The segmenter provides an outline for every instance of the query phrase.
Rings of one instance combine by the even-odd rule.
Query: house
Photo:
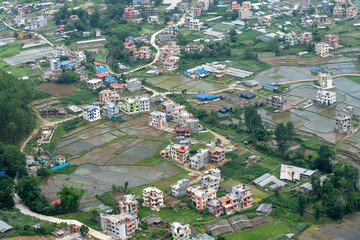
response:
[[[175,56],[169,56],[164,60],[163,65],[164,69],[168,71],[173,71],[177,69],[178,69],[179,66],[178,65],[179,57]]]
[[[60,198],[58,198],[58,199],[50,201],[50,205],[55,206],[57,205],[61,205],[61,201],[62,202]]]
[[[186,145],[174,144],[170,146],[170,159],[177,162],[182,164],[186,163],[189,159],[189,154],[190,148]]]
[[[57,155],[57,156],[53,158],[53,161],[58,165],[62,165],[66,163],[66,159],[65,157],[61,155]]]
[[[171,194],[176,197],[186,196],[186,191],[189,186],[190,188],[190,183],[189,179],[185,178],[178,181],[175,184],[171,185],[172,190]]]
[[[190,225],[185,222],[173,222],[172,224],[171,222],[172,239],[175,240],[191,240],[191,230]]]
[[[129,21],[133,20],[136,15],[135,10],[136,9],[132,6],[130,6],[125,8],[124,7],[124,11],[123,18],[127,21]]]
[[[134,213],[128,213],[122,212],[122,213],[115,215],[110,215],[102,213],[100,215],[100,219],[101,227],[104,232],[105,233],[110,235],[115,239],[125,239],[129,237],[138,231],[139,227],[138,224],[139,222],[138,215]]]
[[[76,62],[86,62],[86,56],[84,52],[82,51],[74,51],[69,54],[73,57],[74,57]]]
[[[176,127],[175,130],[175,137],[178,138],[190,138],[191,136],[190,128],[188,127]]]
[[[60,63],[60,59],[58,58],[54,58],[50,60],[50,67],[51,71],[55,72],[59,70],[60,70],[61,66]]]
[[[136,97],[134,98],[125,98],[124,101],[123,110],[129,114],[137,113],[140,112],[149,111],[150,109],[150,99],[146,97]]]
[[[291,33],[287,33],[285,36],[285,43],[290,45],[291,46],[295,45],[299,43],[299,38],[298,34],[294,32],[289,32]]]
[[[190,129],[190,133],[199,133],[200,124],[199,123],[199,119],[195,118],[183,118],[183,121],[181,121],[181,126],[184,127],[189,127]]]
[[[150,47],[146,46],[142,46],[138,52],[139,56],[139,58],[144,59],[150,59],[152,56],[152,49],[151,51]]]
[[[232,192],[236,197],[240,199],[239,203],[240,203],[239,207],[242,208],[244,208],[249,207],[253,205],[253,195],[251,192],[250,188],[245,186],[245,184],[239,184],[239,185],[232,187]]]
[[[187,189],[187,198],[190,203],[193,203],[198,210],[202,210],[206,208],[207,204],[208,201],[217,197],[216,196],[217,190],[215,189],[210,189],[212,188],[205,189],[203,186],[195,185],[188,188]]]
[[[300,7],[303,8],[309,8],[310,2],[310,0],[299,0]]]
[[[300,33],[299,38],[300,42],[302,43],[306,43],[308,44],[312,42],[313,38],[312,33],[310,32],[302,32],[304,33]]]
[[[117,104],[118,103],[112,102],[105,102],[105,106],[102,107],[103,113],[103,115],[111,119],[120,119],[121,117],[120,113],[119,112],[119,108]]]
[[[333,15],[336,16],[342,17],[344,15],[345,9],[339,4],[338,4],[334,6],[333,11]]]
[[[154,111],[150,113],[149,118],[149,125],[159,129],[165,129],[167,127],[166,120],[166,114],[162,112],[158,111]]]
[[[239,20],[250,19],[252,18],[252,12],[250,10],[242,8],[241,7],[238,11],[238,18]]]
[[[190,167],[196,170],[198,170],[203,167],[209,162],[209,150],[207,149],[199,149],[197,153],[190,158],[191,164],[190,162]]]
[[[191,21],[190,19],[189,26],[190,30],[199,31],[204,28],[204,24],[202,22],[201,23],[199,19],[192,19]]]
[[[87,87],[93,90],[95,90],[102,87],[102,82],[104,82],[100,79],[91,79],[93,80],[88,80],[87,83]]]
[[[250,10],[251,8],[251,2],[249,1],[245,1],[242,3],[242,7],[245,9]]]
[[[41,110],[41,115],[47,117],[66,117],[67,115],[67,114],[66,110],[62,108],[58,108],[54,107],[55,108],[45,108]]]
[[[204,93],[200,93],[194,96],[200,100],[205,101],[207,101],[216,99],[219,97],[216,95],[211,95]]]
[[[156,16],[158,16],[158,12],[156,7],[153,7],[149,5],[145,6],[145,14],[147,18],[154,16],[158,17]]]
[[[352,132],[353,130],[351,122],[351,120],[353,113],[353,107],[349,106],[345,106],[340,112],[339,116],[336,117],[336,126],[335,131],[336,131],[342,134],[347,134]]]
[[[158,16],[149,16],[148,19],[148,23],[151,24],[158,23],[159,21]]]
[[[138,213],[138,202],[134,193],[130,194],[128,194],[124,196],[122,200],[117,203],[119,203],[119,207],[120,213]]]
[[[141,89],[141,85],[142,87],[141,81],[137,80],[139,79],[133,78],[131,79],[127,79],[125,85],[127,89],[131,92],[133,92],[140,91]]]
[[[70,15],[69,19],[71,20],[69,21],[75,21],[79,20],[79,19],[78,15]]]
[[[275,109],[280,111],[281,112],[288,110],[291,108],[290,98],[287,97],[283,95],[274,95],[272,96],[271,96],[266,99],[266,103],[267,107]]]
[[[221,202],[218,198],[215,198],[208,201],[206,207],[208,211],[216,217],[217,217],[223,214],[224,212],[224,208]]]
[[[256,212],[256,213],[261,214],[263,214],[268,215],[272,210],[272,205],[271,203],[269,204],[263,203],[258,206],[260,207],[257,207]]]
[[[214,168],[206,171],[201,175],[201,183],[204,188],[210,188],[218,190],[219,188],[221,177],[221,172],[218,168]]]
[[[357,7],[353,6],[351,6],[347,8],[346,11],[346,18],[355,18],[357,16],[358,12],[358,11]]]
[[[99,28],[96,28],[95,31],[95,37],[101,37],[101,32]]]
[[[83,118],[86,120],[91,122],[94,121],[101,119],[100,110],[99,106],[95,105],[88,105],[83,108]]]
[[[15,26],[19,27],[23,25],[25,25],[25,19],[21,16],[16,16],[13,20],[13,25],[17,25]]]
[[[327,25],[331,24],[331,22],[328,17],[327,15],[315,15],[315,17],[314,22],[319,25]]]
[[[282,164],[281,163],[280,176],[280,180],[296,181],[300,181],[300,176],[303,176],[310,177],[316,173],[318,171],[293,166]]]
[[[155,187],[149,187],[142,190],[143,194],[143,198],[144,202],[143,201],[143,206],[149,207],[151,210],[156,211],[160,211],[161,206],[162,207],[165,207],[164,203],[164,199],[163,192]]]
[[[330,107],[334,106],[336,103],[336,92],[334,92],[323,90],[322,89],[317,91],[317,94],[316,98],[315,103],[323,106]]]
[[[225,148],[221,146],[215,146],[209,150],[209,162],[212,163],[219,165],[224,159],[225,161]]]
[[[55,48],[56,52],[56,57],[65,56],[69,56],[70,54],[70,50],[65,46],[60,46]]]
[[[327,73],[319,73],[318,77],[318,81],[321,88],[325,89],[329,89],[334,87],[331,74],[330,74],[326,72]]]
[[[120,96],[118,92],[117,92],[113,90],[107,89],[99,92],[99,99],[100,101],[105,103],[108,102],[118,102],[120,100]]]
[[[146,223],[148,227],[157,227],[161,225],[164,225],[164,223],[162,219],[156,215],[154,214],[150,214],[149,216],[145,217],[142,219],[140,220],[145,223]]]
[[[325,35],[324,38],[324,42],[334,47],[334,49],[337,49],[339,46],[339,35],[329,34],[327,35]]]
[[[96,72],[99,73],[109,74],[109,69],[102,67],[98,68],[97,67]]]
[[[179,55],[180,53],[180,46],[175,43],[177,42],[173,41],[170,41],[169,43],[164,46],[160,48],[160,52],[159,59],[161,60],[165,60],[167,57],[175,55]]]

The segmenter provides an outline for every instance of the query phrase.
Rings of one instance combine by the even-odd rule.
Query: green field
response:
[[[360,84],[360,76],[344,76],[347,78],[356,83]]]
[[[291,231],[291,229],[286,225],[282,223],[278,222],[274,223],[258,227],[250,230],[244,231],[227,236],[226,237],[227,240],[237,240],[241,239],[252,240],[266,240],[271,239],[278,236],[292,232]]]

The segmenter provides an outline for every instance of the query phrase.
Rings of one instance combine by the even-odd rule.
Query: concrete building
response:
[[[150,59],[152,56],[152,49],[151,51],[150,47],[146,46],[142,46],[138,52],[139,56],[139,58],[144,59]]]
[[[245,1],[242,3],[242,7],[245,9],[250,10],[251,8],[251,2],[249,1]]]
[[[175,106],[171,108],[170,109],[170,115],[173,121],[178,122],[181,120],[182,116],[186,116],[187,114],[187,109],[186,111],[185,106],[181,105],[176,105],[178,106]]]
[[[189,159],[189,154],[190,148],[186,145],[174,144],[170,146],[170,159],[177,162],[182,164],[186,163]]]
[[[158,111],[154,111],[150,113],[149,118],[149,125],[159,129],[165,129],[167,127],[166,118],[166,114],[162,112]]]
[[[334,87],[332,77],[330,73],[319,73],[318,79],[320,87],[324,89],[330,89]]]
[[[345,107],[340,111],[340,113],[338,117],[336,117],[336,126],[335,130],[340,133],[343,134],[347,134],[352,132],[353,130],[351,123],[351,119],[353,114],[353,107],[349,106]]]
[[[54,58],[50,60],[50,65],[51,71],[55,72],[59,70],[60,70],[61,66],[60,63],[60,59],[58,58]]]
[[[143,198],[144,202],[143,201],[143,206],[149,207],[151,210],[156,211],[160,211],[161,206],[162,207],[165,207],[164,203],[164,199],[163,192],[155,187],[149,187],[142,190],[143,194]]]
[[[82,51],[74,51],[69,54],[74,58],[75,58],[75,61],[78,62],[86,62],[86,56],[84,52]]]
[[[192,240],[215,240],[215,238],[207,234],[200,234],[195,237],[194,236]]]
[[[197,185],[196,185],[189,187],[187,190],[187,197],[189,201],[190,202],[194,204],[198,210],[202,210],[206,208],[207,204],[208,201],[217,197],[216,196],[217,190],[215,189],[210,189],[212,188],[205,189],[204,187]]]
[[[315,44],[315,50],[316,54],[320,56],[321,57],[328,57],[330,56],[329,51],[329,44],[324,42],[320,42]]]
[[[330,45],[331,46],[333,46],[336,50],[339,46],[339,35],[329,34],[327,35],[325,35],[324,38],[324,42]]]
[[[216,198],[208,201],[206,207],[208,211],[216,217],[217,217],[223,214],[224,212],[224,208],[220,200]]]
[[[335,105],[336,103],[336,92],[334,92],[323,90],[319,90],[318,89],[316,98],[315,103],[324,106],[331,107]]]
[[[175,137],[178,139],[187,139],[191,137],[191,135],[190,128],[188,127],[176,127],[175,130]]]
[[[209,150],[207,149],[199,149],[197,153],[190,158],[191,163],[190,166],[193,169],[199,170],[200,168],[205,167],[205,163],[206,165],[209,161]]]
[[[141,85],[142,87],[141,81],[137,80],[139,79],[133,78],[131,79],[127,79],[125,85],[127,89],[131,92],[133,92],[140,91],[141,89]]]
[[[153,7],[149,5],[148,5],[146,6],[145,7],[145,14],[147,18],[151,17],[152,16],[158,16],[158,13],[157,8]]]
[[[242,184],[232,187],[232,192],[236,197],[240,199],[240,206],[238,207],[243,208],[250,207],[253,203],[253,195],[250,190],[250,188],[245,186],[245,184]]]
[[[358,11],[357,7],[353,6],[351,6],[347,8],[346,11],[346,18],[355,18],[357,16],[358,12]]]
[[[137,97],[133,98],[125,98],[124,100],[124,104],[122,109],[129,114],[132,114],[140,112],[149,111],[150,109],[150,99],[146,97]]]
[[[319,25],[327,25],[331,24],[331,22],[328,17],[327,15],[315,15],[315,17],[314,22]]]
[[[165,114],[169,114],[171,113],[171,109],[181,105],[178,104],[173,102],[168,101],[166,102],[162,102],[161,105],[161,111],[165,113]]]
[[[209,162],[212,163],[219,165],[221,162],[225,160],[225,148],[221,146],[215,146],[209,150]]]
[[[171,222],[172,238],[174,240],[191,240],[191,232],[190,225],[185,222],[173,222],[172,224]]]
[[[192,30],[199,31],[203,29],[204,27],[203,23],[199,21],[201,20],[198,19],[192,19],[191,21],[190,19],[189,26],[190,30]]]
[[[83,108],[83,118],[86,120],[92,122],[101,119],[100,110],[99,106],[93,105],[88,105]]]
[[[95,90],[102,87],[102,82],[104,82],[100,79],[90,79],[92,80],[88,80],[87,83],[87,87],[93,90]]]
[[[133,213],[121,213],[117,215],[110,215],[102,213],[100,215],[100,221],[102,230],[107,234],[111,235],[114,239],[126,239],[128,238],[136,232],[137,232],[138,228],[138,224],[139,220],[137,214]]]
[[[242,8],[241,7],[238,11],[238,19],[242,20],[247,19],[253,18],[252,17],[252,12],[249,10]]]
[[[285,36],[285,43],[290,45],[291,46],[295,45],[299,43],[299,36],[298,34],[294,32],[289,32],[291,33],[287,33]]]
[[[117,103],[113,102],[106,102],[104,106],[102,107],[103,113],[103,115],[111,119],[116,119],[121,118],[121,117]]]
[[[185,178],[178,181],[175,184],[171,185],[172,191],[172,195],[176,197],[178,197],[185,196],[186,194],[187,188],[190,187],[190,180],[186,178]]]
[[[128,6],[130,7],[126,7],[124,10],[123,18],[127,21],[129,21],[133,20],[136,15],[135,10],[136,9],[132,6]]]
[[[299,34],[299,39],[301,43],[311,43],[313,39],[312,33],[310,32],[304,32]]]
[[[165,60],[167,57],[175,55],[179,55],[180,53],[180,46],[175,43],[177,42],[171,41],[169,43],[164,46],[160,48],[160,52],[159,59],[161,60]]]
[[[199,123],[199,119],[195,118],[184,118],[182,122],[181,120],[181,125],[184,127],[189,127],[190,129],[190,133],[199,133],[200,124]]]
[[[281,95],[275,95],[268,97],[266,100],[266,105],[269,107],[280,111],[280,112],[288,110],[291,108],[290,98],[285,97],[287,96]]]
[[[120,96],[119,93],[114,90],[107,89],[99,92],[99,99],[100,101],[105,103],[108,102],[118,102],[120,100]]]
[[[164,69],[168,71],[173,71],[177,69],[178,69],[179,65],[178,66],[179,57],[175,56],[169,56],[164,60],[163,65]]]
[[[56,57],[65,56],[69,56],[70,54],[70,50],[65,46],[59,46],[55,48],[56,50]]]
[[[340,17],[344,16],[345,9],[339,4],[338,3],[335,7],[334,5],[333,11],[333,15],[336,16]]]
[[[210,188],[218,190],[219,188],[221,177],[221,171],[217,168],[213,168],[215,169],[211,169],[204,172],[201,177],[201,183],[204,188]]]
[[[19,27],[23,25],[25,25],[25,19],[21,16],[16,16],[13,20],[13,25],[17,25],[15,26]]]
[[[136,199],[135,193],[134,195],[133,193],[131,194],[125,195],[121,201],[119,201],[119,208],[121,213],[136,213],[139,211],[138,208],[138,202]]]
[[[310,2],[310,0],[299,0],[300,7],[303,8],[309,8]]]

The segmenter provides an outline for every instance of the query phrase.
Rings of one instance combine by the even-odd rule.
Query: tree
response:
[[[83,238],[86,237],[89,231],[89,229],[86,225],[82,225],[80,228],[80,233]]]
[[[315,204],[313,208],[314,208],[314,218],[316,222],[319,220],[321,216],[320,207],[318,204]]]
[[[255,54],[253,50],[254,49],[250,47],[246,47],[248,48],[245,48],[244,53],[243,55],[244,59],[249,60],[249,59],[253,59],[255,58]]]
[[[225,240],[226,238],[224,236],[220,235],[217,237],[217,240]]]
[[[281,156],[284,156],[285,153],[289,148],[291,144],[291,141],[295,134],[293,122],[288,122],[286,126],[282,123],[278,124],[275,130],[275,139],[277,142],[279,152]]]
[[[21,153],[17,147],[12,145],[4,145],[0,143],[0,170],[4,170],[8,176],[14,178],[18,172],[21,175],[26,173],[26,160],[25,156]]]
[[[86,189],[81,189],[81,190],[74,187],[73,186],[69,187],[65,185],[63,185],[61,191],[57,193],[58,197],[59,195],[61,200],[61,205],[68,210],[72,212],[73,212],[77,211],[79,207],[80,201],[83,195],[86,191]]]
[[[90,207],[89,211],[93,216],[93,218],[97,217],[99,214],[99,213],[101,210],[99,206],[100,205],[92,204]]]
[[[37,200],[41,198],[41,189],[37,180],[34,176],[27,176],[22,178],[21,178],[16,185],[15,189],[18,195],[24,202],[27,206],[34,206]]]
[[[51,175],[50,171],[46,168],[41,168],[37,170],[37,176],[39,177],[46,178],[50,176]]]
[[[269,48],[270,46],[270,50],[274,52],[276,56],[278,56],[280,52],[279,43],[278,39],[276,38],[274,38],[270,43]]]
[[[307,200],[305,196],[304,195],[300,195],[298,198],[298,211],[301,217],[303,217],[305,210],[307,202]]]
[[[10,209],[14,207],[13,192],[14,194],[14,185],[15,185],[14,181],[11,177],[4,175],[5,176],[0,176],[0,209]]]
[[[318,157],[315,159],[314,164],[315,168],[318,169],[323,172],[327,173],[331,173],[332,171],[332,167],[330,159],[332,158],[333,154],[328,146],[324,145],[321,145],[318,153]]]
[[[63,83],[70,84],[76,82],[78,78],[78,74],[75,72],[65,72],[67,71],[63,72],[62,73],[59,77],[57,81],[59,83]]]
[[[232,28],[229,32],[229,34],[231,37],[236,36],[237,33],[236,32],[235,28]]]
[[[255,136],[256,131],[260,129],[263,129],[262,120],[260,114],[258,114],[256,108],[254,107],[249,107],[245,109],[245,125],[249,132],[250,132]]]
[[[128,188],[129,182],[127,180],[124,184],[124,189],[127,190]]]

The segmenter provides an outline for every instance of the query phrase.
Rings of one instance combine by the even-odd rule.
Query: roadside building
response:
[[[177,69],[178,69],[179,66],[178,65],[179,57],[175,56],[169,56],[164,60],[163,65],[164,69],[168,71],[173,71]]]
[[[170,117],[171,117],[173,121],[178,122],[180,121],[183,116],[187,116],[188,114],[186,108],[185,110],[185,106],[181,105],[177,105],[170,108]]]
[[[199,31],[203,29],[204,28],[204,24],[202,22],[201,23],[199,19],[192,19],[191,21],[190,19],[189,26],[190,30]]]
[[[331,107],[335,105],[336,103],[336,92],[334,92],[323,90],[319,90],[318,89],[316,98],[315,103],[324,106]]]
[[[326,72],[327,73],[319,73],[318,80],[320,87],[324,89],[329,89],[334,87],[332,78],[331,74]]]
[[[99,106],[95,105],[88,105],[83,108],[83,118],[86,120],[91,122],[94,121],[101,119],[100,110]]]
[[[216,198],[216,193],[217,191],[218,190],[209,188],[210,189],[205,189],[204,187],[197,185],[193,186],[192,186],[187,189],[187,197],[189,201],[189,202],[193,203],[198,210],[202,210],[206,208],[207,204],[208,201],[212,199]]]
[[[175,130],[175,137],[178,138],[186,139],[191,137],[191,135],[190,128],[188,127],[176,127]]]
[[[303,43],[311,43],[313,39],[312,33],[310,32],[302,32],[304,33],[300,33],[299,38],[300,42]]]
[[[163,192],[155,187],[148,187],[142,190],[143,194],[143,198],[144,202],[143,201],[143,206],[148,207],[152,210],[155,211],[160,211],[161,206],[162,207],[165,207],[164,203],[164,199]]]
[[[136,213],[139,211],[138,208],[138,202],[136,199],[135,193],[134,195],[133,193],[131,194],[125,195],[121,201],[119,201],[119,205],[120,213]]]
[[[328,17],[327,15],[315,15],[315,17],[314,22],[319,25],[327,25],[331,24],[331,22]]]
[[[172,224],[171,222],[172,238],[174,240],[191,240],[191,230],[190,225],[185,222],[173,222]]]
[[[190,128],[190,133],[199,133],[200,124],[199,123],[199,119],[195,118],[187,118],[183,119],[183,120],[181,124],[182,126],[186,127],[186,126]]]
[[[281,112],[288,110],[291,108],[290,98],[287,97],[283,95],[275,95],[268,97],[266,100],[266,105],[270,108],[272,108],[280,111]]]
[[[201,182],[202,186],[206,188],[210,188],[218,190],[220,185],[221,176],[221,172],[218,168],[214,168],[206,171],[201,175]]]
[[[103,113],[103,115],[111,119],[117,119],[121,118],[121,117],[117,103],[113,102],[106,102],[104,106],[102,107]]]
[[[180,105],[174,102],[168,101],[166,102],[161,103],[161,111],[165,113],[165,114],[169,114],[171,113],[171,109],[176,107],[179,106],[180,106]]]
[[[225,148],[221,146],[215,146],[209,150],[209,162],[212,163],[219,165],[223,161],[225,160]]]
[[[165,129],[167,127],[166,120],[166,114],[162,112],[158,111],[154,111],[150,113],[149,118],[149,125],[159,129]]]
[[[342,17],[344,15],[345,9],[339,4],[338,4],[334,6],[333,11],[333,15],[335,16]]]
[[[180,53],[180,46],[175,43],[177,42],[173,41],[168,42],[165,46],[164,46],[160,48],[160,52],[159,59],[161,60],[165,60],[168,56],[179,55]]]
[[[142,86],[141,81],[137,80],[139,79],[133,78],[131,79],[127,79],[125,85],[127,89],[131,92],[133,92],[140,91]]]
[[[139,220],[137,214],[133,213],[126,213],[124,212],[117,215],[110,215],[102,213],[100,215],[100,221],[102,230],[107,234],[111,235],[113,238],[118,239],[124,239],[128,238],[132,235],[138,231],[138,224]]]
[[[92,80],[88,80],[87,83],[87,87],[93,90],[95,90],[102,87],[102,82],[104,82],[100,79],[90,79]]]
[[[205,167],[205,163],[206,165],[209,161],[209,150],[207,149],[199,149],[197,153],[190,158],[191,163],[190,166],[193,169],[198,170],[203,167]]]
[[[66,117],[67,115],[67,113],[65,109],[61,108],[58,108],[54,107],[52,108],[45,108],[41,110],[41,115],[47,117]]]
[[[353,6],[351,6],[347,8],[346,11],[346,18],[355,18],[357,16],[358,12],[358,11],[357,7]]]
[[[336,50],[339,46],[339,35],[329,34],[327,35],[325,35],[324,38],[324,42],[330,45],[331,46],[333,46]]]
[[[336,118],[336,126],[335,130],[340,133],[343,134],[347,134],[352,132],[353,130],[351,122],[351,120],[353,113],[353,107],[349,106],[345,107],[340,111],[339,117],[338,115]]]
[[[170,146],[170,159],[177,162],[182,164],[186,163],[189,159],[189,154],[190,148],[186,145],[174,144]]]
[[[142,46],[138,52],[139,56],[139,58],[144,59],[150,59],[152,56],[152,49],[151,51],[150,47],[146,46]]]
[[[190,180],[186,178],[185,178],[178,181],[175,184],[171,185],[172,191],[172,195],[176,197],[178,197],[185,196],[186,194],[187,188],[190,187]]]
[[[150,109],[150,99],[146,97],[137,97],[133,98],[125,98],[124,100],[124,104],[121,106],[123,107],[122,109],[129,114],[132,114],[140,112],[149,111]]]
[[[99,92],[99,99],[100,101],[105,103],[108,102],[118,102],[120,100],[120,96],[119,93],[114,90],[107,89]]]
[[[321,57],[328,57],[330,56],[329,51],[329,44],[324,42],[320,42],[315,44],[315,50],[316,54],[320,56]]]

